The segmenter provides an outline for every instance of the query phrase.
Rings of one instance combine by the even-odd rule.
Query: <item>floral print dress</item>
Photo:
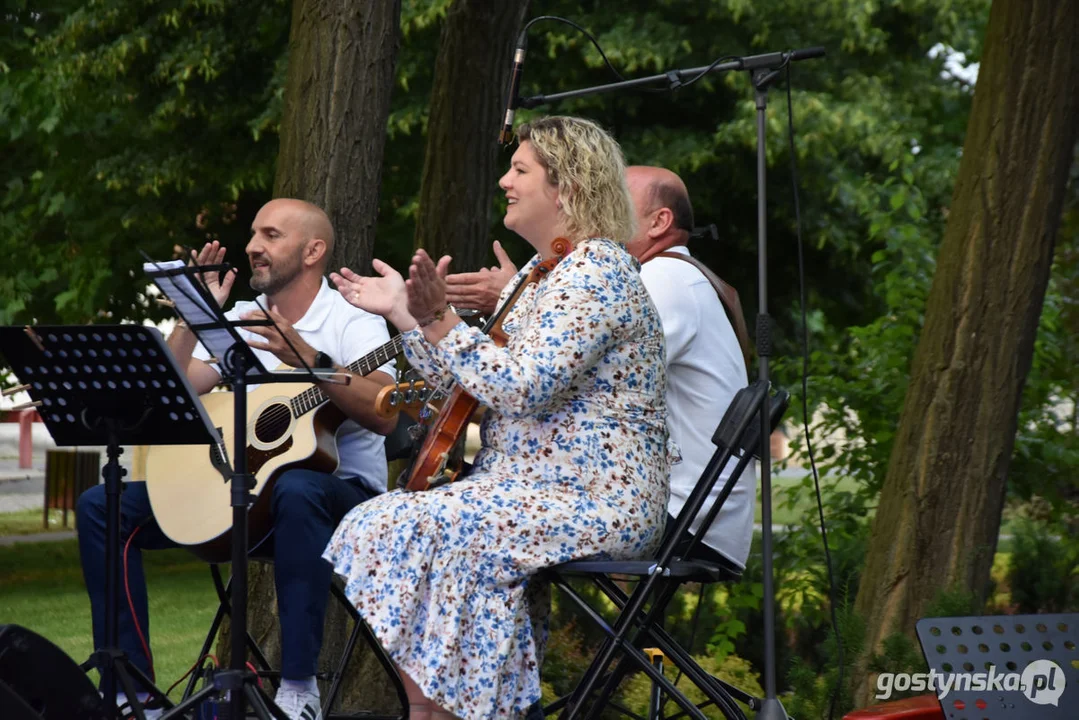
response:
[[[544,279],[528,287],[504,320],[509,344],[501,349],[480,331],[460,323],[435,346],[426,342],[418,328],[405,333],[407,358],[431,382],[453,377],[488,410],[481,427],[482,446],[466,479],[425,492],[393,491],[357,506],[341,522],[323,555],[346,580],[345,591],[395,663],[416,682],[427,697],[458,717],[469,719],[516,717],[540,698],[539,670],[549,608],[549,588],[532,577],[543,568],[591,556],[625,559],[640,556],[659,545],[666,520],[668,473],[663,334],[657,314],[639,277],[636,261],[619,245],[601,238],[580,242]],[[530,272],[538,257],[521,270],[518,279]]]

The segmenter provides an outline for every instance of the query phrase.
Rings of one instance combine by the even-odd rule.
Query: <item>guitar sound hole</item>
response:
[[[274,442],[282,437],[288,429],[292,420],[291,412],[288,406],[283,404],[276,404],[268,407],[262,412],[256,422],[254,433],[258,441],[268,444]]]

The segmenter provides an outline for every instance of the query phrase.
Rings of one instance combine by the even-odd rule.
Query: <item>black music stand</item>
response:
[[[233,470],[230,477],[231,505],[233,509],[230,647],[230,668],[212,672],[212,683],[165,714],[162,719],[179,717],[212,697],[227,697],[229,718],[244,718],[248,704],[260,720],[289,720],[286,714],[257,689],[257,675],[246,667],[247,603],[248,508],[252,501],[250,490],[255,484],[255,478],[248,473],[247,450],[247,389],[249,383],[292,382],[348,382],[348,375],[339,381],[337,370],[320,370],[307,367],[294,371],[267,372],[248,343],[239,335],[237,328],[256,325],[274,325],[270,320],[238,321],[230,320],[199,279],[202,274],[228,269],[225,265],[186,266],[181,260],[167,263],[148,262],[143,268],[174,305],[176,311],[207,349],[218,359],[223,381],[231,384],[234,398],[234,427]]]
[[[918,638],[928,665],[937,680],[928,689],[937,695],[944,715],[951,720],[1062,720],[1074,718],[1079,698],[1079,673],[1079,614],[1046,614],[1042,615],[933,618],[920,619],[916,625]],[[948,679],[947,693],[942,696],[941,681]]]
[[[106,503],[106,573],[105,648],[98,648],[83,665],[84,671],[96,666],[102,674],[106,704],[117,717],[115,703],[118,680],[130,702],[136,719],[144,720],[143,708],[136,698],[138,687],[170,704],[166,697],[118,648],[120,521],[120,499],[125,471],[119,464],[120,445],[183,444],[208,444],[221,441],[157,329],[136,325],[112,326],[76,326],[0,327],[0,346],[14,373],[23,381],[54,441],[60,446],[106,445],[108,460],[102,472],[105,481]]]

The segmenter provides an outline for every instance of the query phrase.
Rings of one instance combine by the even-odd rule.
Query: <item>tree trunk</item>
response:
[[[383,160],[385,133],[399,42],[400,0],[357,4],[346,0],[294,0],[289,43],[289,62],[274,191],[274,196],[304,199],[325,209],[336,231],[337,241],[329,268],[346,265],[362,273],[368,272],[372,255]],[[400,703],[369,647],[357,646],[337,708],[397,712]],[[274,666],[280,666],[280,637],[272,564],[252,563],[249,573],[249,632],[264,649]],[[331,667],[340,656],[352,625],[344,609],[332,597],[328,606],[322,651],[319,663],[320,672]],[[218,649],[228,658],[228,628],[224,627]]]
[[[528,0],[507,0],[493,4],[484,0],[457,0],[448,12],[442,34],[432,92],[414,247],[424,247],[435,259],[446,253],[454,256],[453,271],[475,270],[486,262],[490,245],[491,204],[500,174],[497,138],[503,119],[514,44],[528,6]]]
[[[338,239],[329,267],[336,268],[344,265],[366,275],[372,256],[378,208],[386,127],[400,37],[400,0],[353,3],[346,0],[294,0],[288,53],[289,62],[274,191],[275,197],[296,197],[317,204],[328,213]]]
[[[961,589],[984,599],[996,546],[1022,391],[1029,369],[1076,139],[1079,90],[1079,5],[1053,0],[996,0],[991,7],[984,53],[947,226],[927,304],[925,324],[913,359],[912,375],[877,512],[855,609],[867,620],[866,648],[879,651],[881,641],[894,632],[913,634],[915,624],[940,590]]]

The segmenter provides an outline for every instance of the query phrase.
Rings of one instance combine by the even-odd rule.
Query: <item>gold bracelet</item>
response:
[[[452,308],[448,303],[446,306],[438,310],[430,317],[417,322],[418,327],[423,328],[428,326],[443,319],[447,311],[452,310]]]

